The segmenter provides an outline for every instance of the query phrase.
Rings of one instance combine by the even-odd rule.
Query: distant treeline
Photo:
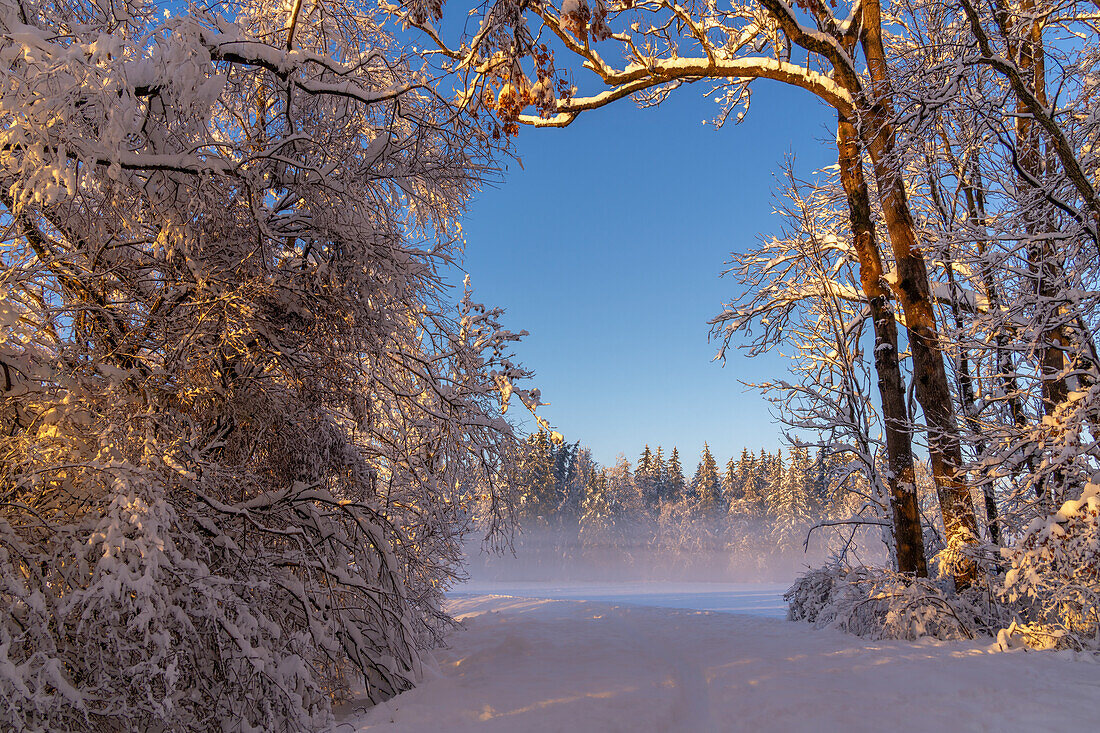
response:
[[[815,523],[856,513],[851,492],[838,492],[836,477],[845,470],[835,459],[797,444],[775,452],[743,450],[721,470],[706,443],[690,480],[686,478],[678,448],[645,447],[635,463],[622,456],[612,466],[601,466],[580,442],[553,442],[541,431],[524,439],[511,481],[522,530],[516,544],[521,560],[539,565],[576,561],[587,566],[645,566],[649,571],[670,570],[688,573],[696,579],[752,575],[768,570],[787,576],[786,569],[805,563],[804,542]],[[821,540],[811,546],[816,556],[824,554]]]
[[[797,445],[773,453],[742,450],[739,460],[730,459],[722,471],[706,443],[691,479],[686,480],[678,448],[673,447],[667,458],[661,445],[653,451],[647,444],[635,464],[621,456],[613,466],[600,466],[579,442],[554,444],[542,431],[524,439],[514,481],[521,519],[526,523],[560,517],[575,517],[582,525],[612,522],[620,518],[640,519],[657,516],[674,506],[682,514],[711,519],[729,515],[801,522],[821,517],[834,500],[828,476],[831,467],[828,459]]]

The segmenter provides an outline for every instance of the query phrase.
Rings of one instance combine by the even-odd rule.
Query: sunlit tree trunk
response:
[[[861,40],[871,79],[870,97],[863,106],[862,137],[872,160],[882,208],[890,238],[897,270],[897,295],[904,311],[914,368],[915,391],[927,423],[929,452],[948,544],[957,546],[974,543],[977,539],[977,521],[967,483],[961,471],[962,457],[954,406],[941,350],[926,262],[919,250],[901,171],[890,102],[891,94],[882,36],[880,2],[868,0],[863,5],[863,34]],[[976,571],[974,563],[963,560],[955,570],[955,583],[959,590],[973,583]]]
[[[897,329],[871,213],[870,198],[863,172],[862,153],[855,124],[839,114],[837,141],[841,179],[848,200],[851,230],[860,267],[861,286],[870,308],[875,340],[874,358],[882,410],[888,462],[887,482],[891,495],[897,565],[899,571],[925,577],[927,573],[914,473],[910,426],[905,401],[905,383],[900,369]]]

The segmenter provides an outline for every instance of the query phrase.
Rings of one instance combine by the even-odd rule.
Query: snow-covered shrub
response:
[[[835,588],[847,573],[843,568],[835,565],[827,565],[819,568],[812,569],[798,577],[794,583],[784,594],[784,599],[788,606],[787,619],[791,621],[804,621],[815,624],[832,600]]]
[[[207,542],[195,524],[217,527],[211,516],[182,518],[150,476],[143,491],[118,478],[102,515],[63,527],[54,540],[27,546],[6,522],[0,560],[11,610],[0,626],[0,654],[6,669],[0,680],[0,719],[20,730],[84,729],[108,720],[113,728],[137,730],[160,726],[173,731],[206,728],[315,730],[330,723],[330,696],[345,687],[349,662],[341,662],[341,636],[351,631],[377,637],[359,648],[377,688],[401,689],[419,670],[410,629],[394,628],[402,606],[396,596],[385,604],[394,618],[387,629],[368,613],[348,613],[339,606],[387,592],[383,583],[372,593],[335,593],[328,599],[273,563],[287,560],[275,552],[244,552],[222,533],[223,547]],[[248,576],[226,571],[226,562],[248,562]],[[294,594],[323,601],[314,611],[306,611]],[[397,574],[383,573],[391,593],[400,588]],[[16,583],[20,574],[32,576]]]
[[[1034,520],[1017,546],[1001,551],[1009,565],[1003,584],[1003,594],[1006,601],[1018,610],[1022,622],[1012,624],[999,635],[1002,645],[1011,646],[1021,641],[1029,646],[1100,651],[1100,485],[1088,482],[1079,498],[1065,502],[1051,518]]]
[[[935,583],[923,578],[915,578],[883,569],[866,567],[845,568],[838,565],[830,565],[805,572],[783,596],[788,604],[788,620],[809,622],[820,628],[832,628],[874,639],[914,639],[926,636],[942,639],[973,638],[983,627],[979,616],[969,602],[957,596],[951,596]]]
[[[497,473],[512,436],[501,412],[511,395],[533,408],[538,392],[513,388],[526,373],[511,362],[499,312],[472,302],[468,289],[456,310],[438,271],[457,254],[455,219],[488,162],[484,137],[423,85],[367,6],[351,0],[283,5],[252,1],[165,17],[154,3],[0,2],[0,454],[0,730],[309,730],[328,726],[332,701],[361,686],[374,702],[411,687],[420,674],[420,650],[439,638],[442,592],[458,570],[462,537],[471,521],[463,480]]]

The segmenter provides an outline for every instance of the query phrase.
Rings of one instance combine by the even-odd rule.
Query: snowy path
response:
[[[464,731],[570,732],[735,731],[904,731],[940,733],[951,731],[1094,731],[1100,718],[1100,665],[1042,653],[991,654],[980,643],[870,642],[837,632],[817,631],[801,624],[744,615],[577,601],[549,601],[487,595],[456,598],[450,609],[466,626],[450,636],[451,648],[436,653],[438,664],[421,686],[365,713],[350,714],[338,730],[395,733],[460,733]]]

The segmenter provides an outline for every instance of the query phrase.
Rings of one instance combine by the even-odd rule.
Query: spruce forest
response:
[[[549,578],[576,576],[606,578],[624,574],[637,578],[690,578],[702,581],[768,577],[784,579],[837,552],[869,550],[883,557],[884,525],[859,518],[866,489],[855,476],[846,481],[850,489],[837,494],[835,476],[850,469],[822,451],[814,452],[797,444],[774,453],[742,451],[721,469],[706,443],[695,467],[686,472],[677,447],[671,449],[666,460],[663,447],[646,446],[634,464],[621,455],[613,466],[601,467],[580,443],[552,442],[544,431],[523,440],[513,480],[519,533],[512,538],[516,560],[523,560],[523,572]],[[473,559],[477,571],[516,574],[511,556],[489,557]],[[926,475],[922,487],[932,487]]]
[[[530,0],[282,0],[0,0],[0,729],[24,731],[482,731],[1090,730],[1095,724],[1100,646],[1100,9],[1098,0]],[[775,418],[752,429],[778,447],[618,445],[633,457],[600,463],[537,387],[539,364],[523,360],[529,334],[504,315],[509,303],[482,303],[464,258],[480,247],[522,247],[467,238],[463,219],[488,188],[506,188],[529,135],[552,141],[573,123],[690,95],[707,99],[714,146],[753,147],[737,124],[761,110],[752,92],[782,84],[829,118],[825,167],[776,162],[773,226],[747,245],[712,253],[728,294],[705,323],[716,358],[782,359],[783,371],[751,385]],[[659,187],[638,183],[640,207],[661,208],[662,187],[723,186],[737,198],[737,170],[697,183],[666,171]],[[610,248],[562,211],[558,236]],[[592,202],[609,222],[638,215]],[[666,216],[725,217],[709,209]],[[670,125],[661,147],[687,133]]]

